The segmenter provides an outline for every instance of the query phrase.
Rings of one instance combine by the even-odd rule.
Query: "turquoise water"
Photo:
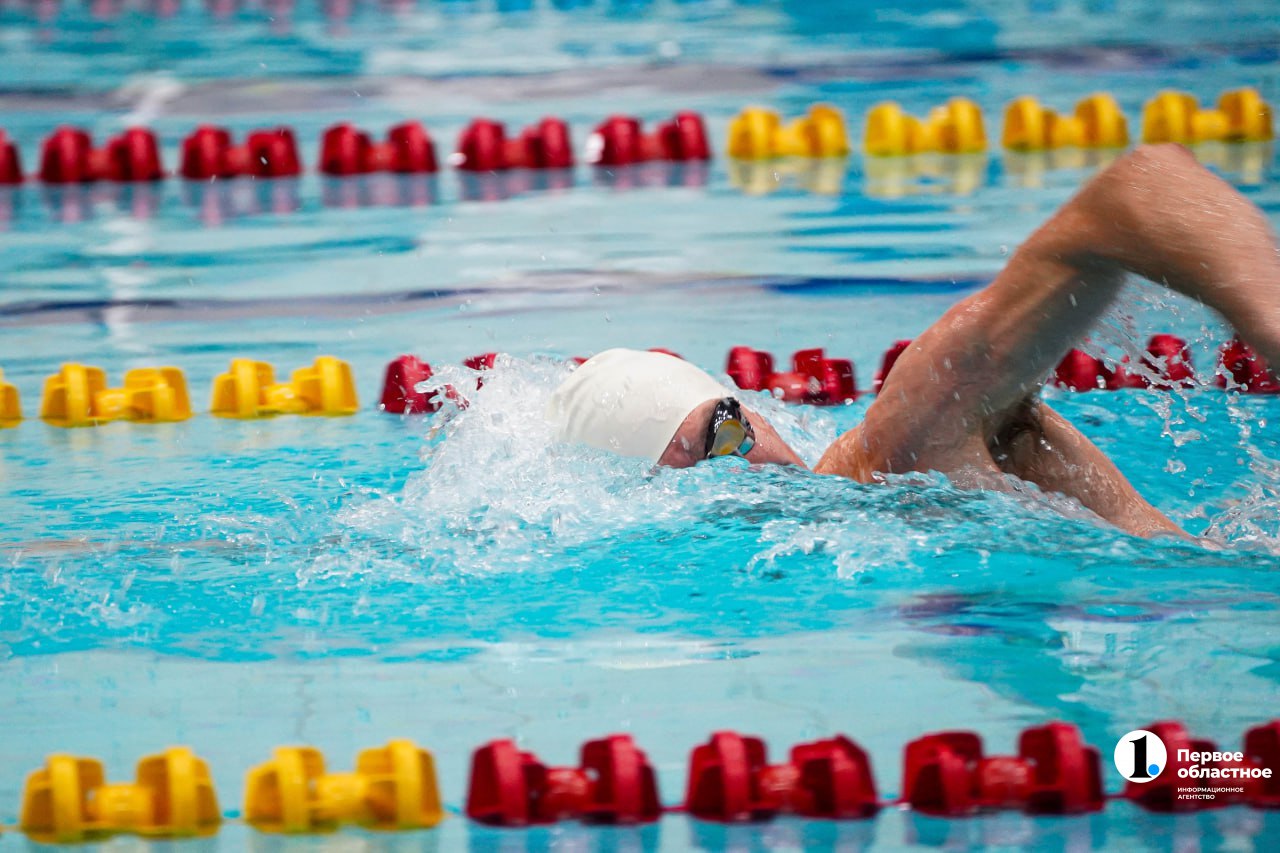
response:
[[[97,755],[122,779],[136,759],[171,742],[187,742],[211,761],[225,810],[238,812],[243,772],[280,743],[312,742],[344,769],[359,749],[406,735],[435,750],[447,805],[461,807],[470,748],[509,735],[552,762],[568,761],[583,737],[629,730],[655,762],[665,803],[680,801],[687,750],[721,727],[766,735],[777,756],[790,744],[844,730],[870,751],[882,794],[898,792],[901,746],[927,730],[974,727],[997,753],[1010,750],[1019,729],[1058,717],[1077,723],[1105,757],[1119,734],[1168,716],[1227,746],[1280,707],[1276,401],[1209,390],[1050,396],[1160,508],[1222,550],[1127,538],[1052,496],[963,492],[929,478],[874,488],[787,471],[751,472],[731,463],[663,473],[580,449],[547,450],[541,407],[569,357],[616,346],[666,346],[715,371],[735,343],[786,353],[813,344],[856,360],[864,388],[884,348],[920,329],[983,280],[1091,171],[991,152],[941,177],[885,176],[857,156],[824,178],[838,193],[814,193],[814,174],[729,168],[577,171],[561,186],[519,175],[335,182],[320,179],[49,191],[34,184],[0,194],[0,366],[34,415],[41,381],[65,359],[123,369],[170,362],[186,369],[198,407],[231,357],[251,355],[290,370],[328,352],[353,363],[364,409],[357,416],[58,430],[30,420],[0,437],[0,821],[16,819],[22,776],[55,750]],[[1112,90],[1135,126],[1142,100],[1170,85],[1208,99],[1244,83],[1276,101],[1276,23],[1269,4],[1215,4],[925,3],[873,14],[821,3],[422,4],[356,6],[344,20],[301,5],[286,17],[259,6],[221,18],[195,3],[162,18],[152,8],[67,6],[47,25],[25,4],[0,10],[0,116],[32,169],[40,138],[64,120],[89,125],[100,139],[135,120],[157,128],[171,169],[184,133],[210,117],[239,131],[287,121],[311,164],[322,128],[343,119],[377,130],[409,116],[426,121],[443,155],[472,115],[491,114],[517,126],[551,112],[570,120],[579,149],[594,122],[618,109],[656,120],[684,107],[703,110],[718,151],[728,118],[750,102],[792,113],[827,98],[852,118],[887,96],[918,112],[956,93],[980,101],[993,137],[1004,101],[1031,92],[1062,108],[1094,89]],[[438,833],[281,842],[227,829],[208,848],[510,849],[1041,848],[1264,848],[1276,820],[1244,809],[1173,820],[1115,805],[1097,817],[1052,822],[1009,815],[951,823],[889,812],[867,826],[799,823],[727,830],[672,817],[645,831],[613,833],[570,826],[524,834],[472,829],[452,819]],[[460,359],[490,349],[510,353],[467,410],[425,421],[374,411],[384,363],[404,351],[427,357],[447,381],[470,383]],[[1116,357],[1155,331],[1185,336],[1204,375],[1226,330],[1200,308],[1136,286],[1092,342]],[[809,461],[863,414],[867,400],[844,409],[789,408],[758,399]],[[1277,221],[1274,152],[1264,147],[1222,162],[1224,173]]]

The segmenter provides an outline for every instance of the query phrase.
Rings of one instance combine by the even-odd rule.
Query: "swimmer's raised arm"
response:
[[[1264,215],[1230,186],[1202,167],[1179,146],[1143,146],[1099,174],[1030,237],[988,287],[958,303],[903,353],[862,425],[833,444],[817,470],[865,479],[874,471],[953,470],[971,464],[975,469],[1000,470],[991,459],[991,443],[1063,356],[1116,298],[1127,273],[1135,273],[1199,300],[1219,311],[1270,362],[1280,365],[1280,260]]]
[[[1065,420],[1034,400],[1042,380],[1117,297],[1127,273],[1136,273],[1201,301],[1219,311],[1268,361],[1280,365],[1280,256],[1265,218],[1253,205],[1177,146],[1140,147],[1097,176],[1022,245],[990,286],[955,305],[902,355],[861,425],[835,441],[814,470],[868,481],[878,473],[940,470],[963,484],[1000,487],[1006,473],[1071,496],[1117,526],[1139,535],[1180,534],[1178,527],[1144,499],[1105,455]]]

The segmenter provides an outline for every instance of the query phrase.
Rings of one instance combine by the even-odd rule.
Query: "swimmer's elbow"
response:
[[[1183,145],[1169,143],[1141,145],[1120,157],[1091,181],[1090,186],[1099,185],[1106,189],[1106,196],[1112,200],[1136,205],[1148,199],[1150,193],[1178,185],[1189,178],[1210,174]]]
[[[1213,191],[1220,183],[1185,147],[1175,144],[1144,144],[1123,155],[1089,182],[1077,197],[1075,206],[1088,223],[1079,233],[1089,235],[1090,248],[1101,250],[1104,257],[1108,254],[1104,248],[1117,237],[1147,233],[1153,223],[1165,223],[1173,212]]]

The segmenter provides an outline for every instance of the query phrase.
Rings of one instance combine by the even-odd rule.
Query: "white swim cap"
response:
[[[616,348],[597,354],[577,368],[553,393],[547,407],[546,416],[556,429],[557,438],[562,441],[581,443],[627,456],[640,457],[657,462],[684,420],[693,409],[708,400],[732,396],[731,392],[705,372],[684,360],[667,354]]]

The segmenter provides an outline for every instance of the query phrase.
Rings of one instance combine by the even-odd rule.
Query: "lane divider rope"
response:
[[[471,820],[492,826],[525,827],[574,820],[589,824],[634,825],[654,822],[666,813],[683,813],[700,820],[727,823],[766,821],[781,815],[838,820],[870,820],[884,807],[898,806],[929,815],[954,819],[1007,810],[1045,817],[1100,812],[1109,800],[1125,800],[1154,813],[1187,813],[1240,804],[1259,809],[1280,809],[1280,719],[1247,730],[1240,751],[1220,751],[1212,741],[1192,737],[1179,721],[1161,721],[1145,727],[1165,744],[1167,759],[1148,782],[1128,781],[1118,795],[1104,793],[1101,755],[1072,724],[1056,721],[1021,731],[1015,755],[987,755],[981,737],[972,731],[942,731],[912,740],[903,751],[902,795],[885,799],[878,792],[869,754],[846,735],[793,746],[785,761],[771,764],[762,738],[721,730],[690,751],[684,800],[680,805],[663,806],[652,764],[627,733],[584,742],[577,766],[552,767],[508,738],[491,741],[472,753],[464,813]],[[355,826],[382,831],[420,830],[436,826],[444,819],[433,753],[400,738],[358,754],[353,772],[328,772],[323,754],[311,746],[277,746],[269,760],[247,771],[241,820],[256,830],[274,834],[310,834]],[[37,843],[74,843],[130,834],[154,838],[214,836],[224,821],[207,763],[186,747],[173,747],[139,761],[134,782],[108,783],[100,760],[55,753],[25,780],[18,829]],[[1212,798],[1180,796],[1183,788],[1211,791]]]
[[[135,368],[126,372],[121,387],[109,388],[106,372],[99,367],[67,362],[44,381],[39,417],[50,425],[67,428],[96,426],[117,421],[156,423],[184,421],[194,416],[184,372],[173,366]],[[227,371],[214,378],[209,414],[228,419],[257,419],[282,415],[349,416],[361,408],[350,363],[326,354],[291,372],[287,381],[278,381],[271,363],[245,358],[233,359]],[[740,389],[767,393],[786,403],[836,407],[857,401],[863,393],[880,394],[893,367],[912,342],[900,339],[884,353],[870,389],[859,389],[852,360],[828,357],[823,348],[800,349],[791,355],[789,369],[782,369],[770,353],[743,345],[729,349],[724,370]],[[1075,392],[1134,389],[1171,390],[1199,385],[1186,341],[1172,334],[1153,334],[1135,365],[1126,354],[1111,366],[1100,357],[1077,349],[1069,350],[1048,380],[1057,387]],[[386,365],[378,408],[385,412],[404,415],[437,413],[448,401],[465,407],[467,392],[448,384],[434,386],[431,364],[414,355],[401,355]],[[1251,347],[1236,337],[1221,346],[1212,382],[1215,388],[1248,394],[1280,394],[1280,379]],[[20,392],[0,371],[0,428],[14,427],[23,420]],[[463,365],[475,372],[473,389],[483,386],[485,372],[495,368],[499,354],[491,352],[465,358]],[[677,352],[654,348],[678,359]]]
[[[155,132],[144,127],[129,127],[97,148],[88,130],[61,126],[43,141],[37,179],[51,185],[109,181],[126,183],[158,181],[166,176]],[[1222,93],[1215,108],[1202,110],[1192,94],[1163,90],[1145,104],[1142,117],[1142,141],[1187,143],[1268,141],[1275,138],[1271,106],[1252,87]],[[876,103],[866,114],[862,148],[869,157],[894,157],[926,153],[963,154],[986,151],[988,143],[981,106],[971,99],[956,97],[932,109],[923,119],[907,114],[896,101]],[[1002,145],[1009,150],[1027,151],[1075,148],[1124,148],[1130,143],[1126,119],[1112,95],[1100,92],[1081,99],[1070,116],[1061,115],[1027,95],[1006,105]],[[239,144],[228,129],[201,124],[182,140],[179,175],[190,180],[242,177],[268,178],[295,177],[304,172],[295,135],[290,127],[253,130]],[[843,114],[830,104],[814,104],[802,118],[786,124],[774,111],[759,107],[747,108],[731,120],[726,133],[728,156],[742,160],[844,157],[851,152]],[[564,120],[550,116],[508,138],[502,122],[476,118],[462,132],[448,163],[464,171],[489,172],[517,169],[569,169],[575,164],[569,128]],[[711,149],[703,118],[696,112],[682,110],[647,133],[638,118],[614,114],[598,125],[589,137],[583,159],[598,166],[617,167],[652,161],[682,162],[711,160]],[[333,125],[322,133],[317,171],[336,177],[384,171],[405,174],[435,173],[440,168],[433,139],[420,121],[406,121],[389,129],[384,143],[346,122]],[[0,184],[17,185],[25,180],[18,147],[0,129]]]

